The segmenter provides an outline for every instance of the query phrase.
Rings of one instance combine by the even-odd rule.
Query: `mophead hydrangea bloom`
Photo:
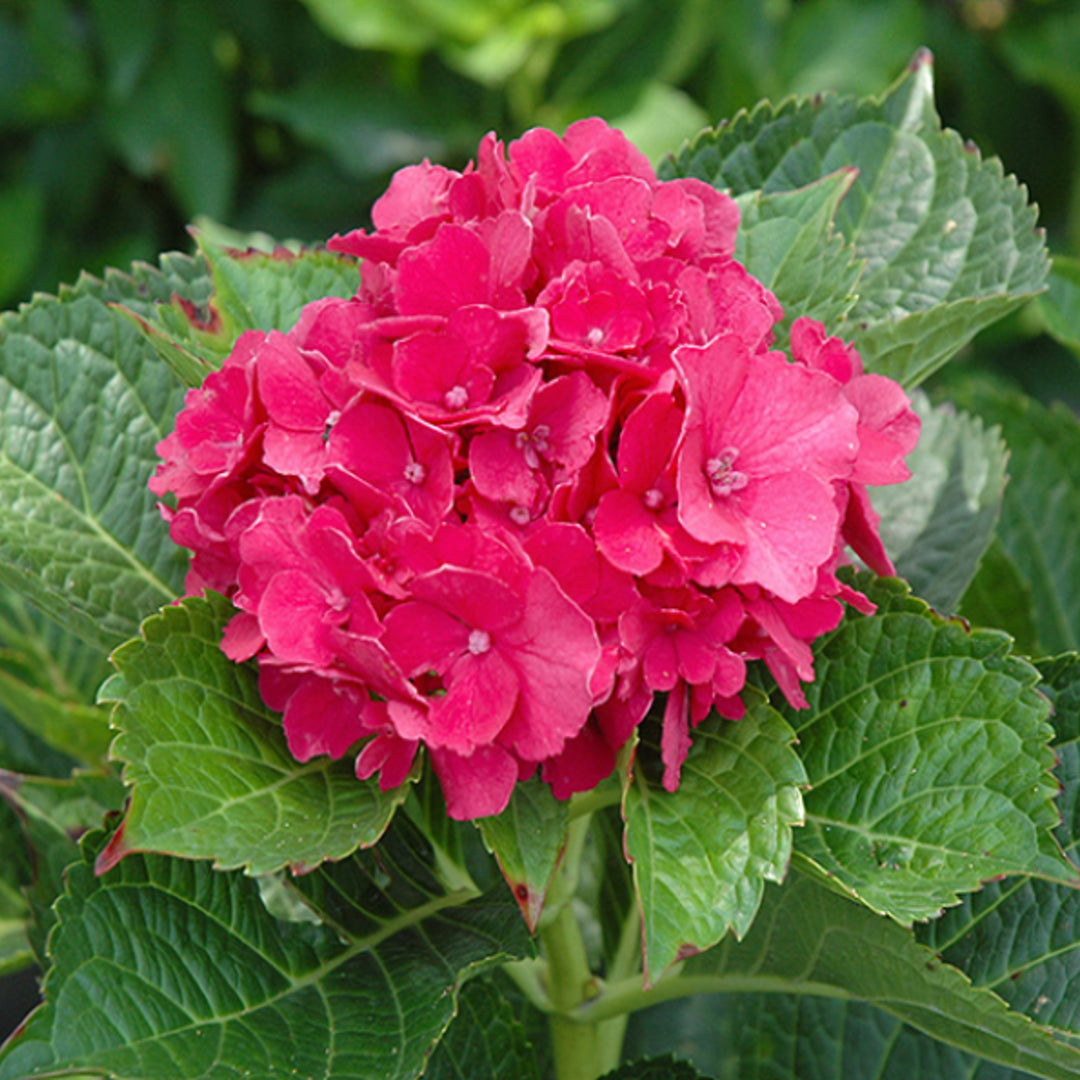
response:
[[[393,789],[409,777],[421,748],[439,778],[451,817],[467,819],[501,812],[517,781],[538,772],[562,799],[608,776],[618,751],[654,705],[663,715],[664,786],[676,789],[695,725],[712,710],[737,720],[748,660],[764,660],[791,704],[805,704],[800,684],[813,678],[811,642],[840,621],[843,600],[868,611],[868,602],[834,576],[849,547],[877,572],[891,572],[865,486],[901,481],[920,426],[907,398],[889,378],[864,373],[857,351],[805,317],[791,326],[791,356],[772,348],[779,302],[733,258],[738,215],[733,199],[694,179],[663,181],[621,134],[595,118],[572,125],[564,137],[534,129],[505,149],[491,134],[463,172],[426,163],[401,170],[373,210],[374,228],[332,238],[329,249],[361,260],[362,283],[355,297],[315,301],[288,332],[245,332],[222,367],[188,395],[153,481],[175,540],[193,551],[187,591],[219,590],[237,606],[222,646],[235,661],[257,658],[265,700],[279,710],[295,757],[355,755],[357,775]]]

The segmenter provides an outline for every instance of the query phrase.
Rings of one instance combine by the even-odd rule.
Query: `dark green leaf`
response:
[[[663,1014],[668,1038],[651,1040],[657,1047],[682,1042],[682,1019],[725,1032],[741,1029],[739,1050],[747,1054],[744,1072],[728,1041],[716,1058],[693,1054],[699,1068],[714,1069],[724,1078],[751,1075],[750,1064],[768,1064],[767,1076],[804,1080],[858,1080],[876,1071],[904,1022],[939,1041],[921,1040],[896,1062],[909,1070],[883,1073],[897,1080],[912,1073],[921,1057],[928,1062],[919,1080],[940,1080],[952,1074],[934,1071],[935,1064],[965,1051],[980,1060],[1058,1080],[1080,1075],[1080,1051],[1011,1009],[992,991],[973,987],[967,977],[914,940],[911,932],[839,895],[827,884],[792,869],[782,887],[767,889],[758,918],[742,943],[726,938],[717,948],[689,960],[678,977],[668,977],[655,988],[653,1000],[662,1001],[693,993],[739,992],[734,1005],[727,999],[705,1000],[679,1017]],[[614,1014],[619,1000],[613,988],[601,989],[600,995],[579,1011],[581,1019],[599,1019]],[[769,995],[761,1000],[748,996],[755,991]],[[808,1038],[796,1048],[795,1040],[801,1033]],[[734,1009],[730,1026],[722,1017]]]
[[[704,998],[683,1017],[664,1010],[654,1021],[645,1013],[644,1028],[661,1025],[669,1040],[675,1036],[701,1066],[730,1063],[737,1048],[738,1076],[759,1072],[779,1080],[879,1077],[891,1080],[1021,1080],[1032,1073],[992,1066],[975,1055],[982,1047],[968,1044],[969,1053],[904,1026],[893,1016],[865,1004],[783,995],[741,995],[721,1007]],[[1075,928],[1080,917],[1080,891],[1037,879],[1021,878],[989,885],[920,930],[921,939],[950,963],[958,966],[979,987],[990,988],[1037,1023],[1054,1027],[1063,1039],[1080,1032],[1080,955]],[[1064,850],[1075,851],[1080,833],[1080,658],[1070,656],[1040,664],[1044,689],[1053,699],[1058,736],[1054,746],[1060,756],[1059,776],[1064,787],[1064,820],[1057,833]],[[654,1031],[649,1045],[659,1041]]]
[[[480,819],[477,823],[487,847],[496,857],[503,873],[531,929],[535,930],[547,889],[565,845],[568,818],[567,803],[554,798],[550,787],[537,778],[517,784],[506,809],[499,816]]]
[[[69,779],[60,780],[18,775],[0,770],[0,796],[17,816],[30,872],[24,875],[22,884],[26,887],[32,915],[26,929],[40,966],[47,966],[46,939],[54,921],[52,905],[63,889],[63,873],[67,866],[80,857],[77,842],[85,832],[100,827],[107,812],[121,809],[124,795],[122,786],[115,777],[91,773],[79,773]]]
[[[117,650],[113,658],[118,672],[102,690],[103,700],[118,702],[113,723],[119,730],[112,755],[125,762],[124,780],[133,787],[127,818],[108,847],[107,866],[130,851],[162,851],[197,858],[212,858],[222,867],[246,866],[258,874],[288,865],[311,867],[326,859],[337,859],[378,840],[409,786],[383,794],[376,781],[358,782],[350,760],[333,762],[321,757],[302,765],[289,753],[279,717],[264,706],[253,666],[233,664],[220,650],[221,628],[233,609],[223,598],[208,599],[189,598],[144,622],[142,636]]]
[[[163,176],[188,221],[201,212],[220,219],[227,216],[233,200],[238,171],[237,144],[232,131],[232,114],[223,72],[211,52],[217,23],[209,0],[189,0],[169,7],[167,31],[141,44],[154,52],[152,59],[138,64],[138,72],[125,72],[115,83],[106,116],[109,134],[131,172],[148,179]]]
[[[798,189],[844,167],[857,167],[859,177],[839,207],[836,226],[866,266],[858,284],[859,299],[847,318],[868,367],[913,386],[940,366],[981,328],[1017,307],[1042,288],[1049,264],[1025,190],[1004,174],[997,160],[984,161],[954,133],[942,129],[934,105],[929,55],[918,55],[903,78],[882,97],[860,100],[827,96],[789,101],[777,107],[766,103],[699,137],[671,162],[664,175],[695,176],[737,194],[758,190],[768,193]]]
[[[0,262],[0,303],[8,303],[17,297],[38,257],[45,233],[45,206],[41,193],[36,188],[23,183],[0,186],[0,250],[5,253]]]
[[[793,732],[776,712],[758,697],[751,697],[745,718],[731,723],[712,714],[693,731],[693,744],[684,765],[678,790],[667,793],[655,777],[648,777],[641,749],[624,797],[627,854],[633,864],[635,886],[641,907],[647,981],[655,981],[679,957],[711,947],[731,929],[740,937],[748,931],[760,904],[766,880],[782,881],[790,857],[792,826],[803,821],[800,789],[807,779],[792,745]]]
[[[604,1075],[603,1080],[710,1080],[688,1063],[677,1059],[672,1056],[657,1057],[627,1063]]]
[[[815,647],[815,681],[806,687],[808,709],[789,712],[811,787],[805,798],[807,823],[796,835],[797,850],[871,907],[903,922],[930,917],[988,879],[1005,874],[1035,873],[1074,884],[1078,871],[1063,858],[1050,833],[1058,822],[1048,701],[1037,692],[1038,673],[1030,664],[1009,654],[1010,640],[1000,631],[968,630],[958,622],[944,620],[905,595],[901,582],[885,582],[867,588],[880,610],[871,618],[853,614]]]
[[[1080,259],[1056,256],[1053,261],[1048,290],[1038,301],[1048,332],[1063,344],[1080,353]]]
[[[427,1056],[454,1015],[460,983],[497,959],[527,955],[530,947],[519,913],[502,888],[503,899],[436,893],[421,907],[343,937],[339,927],[276,920],[261,903],[256,882],[242,874],[213,871],[207,863],[161,857],[132,857],[108,874],[95,878],[89,864],[96,853],[92,844],[87,863],[73,867],[50,942],[53,964],[44,986],[46,1002],[0,1055],[0,1079],[11,1080],[83,1071],[153,1080],[232,1080],[245,1074],[273,1080],[294,1080],[298,1076],[385,1077],[401,1080],[421,1075]],[[341,888],[365,879],[374,898],[384,871],[370,855],[356,868],[347,863],[315,872],[332,884],[338,871],[345,874]]]
[[[913,404],[923,423],[919,443],[906,459],[913,476],[902,484],[871,489],[874,508],[881,516],[881,536],[900,576],[908,581],[914,592],[942,614],[953,614],[992,539],[998,518],[1005,484],[1006,449],[997,430],[985,430],[981,421],[948,405],[931,408],[923,395],[917,395]]]
[[[1028,655],[1038,655],[1039,649],[1035,627],[1036,621],[1031,585],[1022,575],[1016,563],[1006,551],[999,538],[995,537],[984,555],[979,569],[963,597],[959,611],[965,619],[976,626],[988,626],[1004,629],[1014,638],[1016,651]]]
[[[1072,412],[1059,405],[1049,409],[1021,394],[983,382],[956,386],[953,396],[966,408],[977,413],[988,423],[999,424],[1010,451],[1010,481],[1007,485],[998,533],[1004,549],[1031,590],[1036,631],[1040,652],[1052,654],[1080,649],[1080,546],[1074,540],[1080,533],[1080,425]]]
[[[477,1080],[489,1077],[511,1080],[539,1080],[535,1052],[509,1004],[487,979],[478,979],[468,983],[458,997],[458,1013],[447,1032],[436,1048],[424,1073],[425,1080]]]
[[[1080,946],[1075,929],[1080,919],[1080,891],[1036,879],[1026,878],[993,884],[926,928],[924,939],[950,962],[963,969],[977,985],[993,988],[1013,1006],[1040,1023],[1080,1035]],[[1063,820],[1057,835],[1067,853],[1075,853],[1080,842],[1080,657],[1072,655],[1040,664],[1045,690],[1053,699],[1060,781],[1063,786]]]

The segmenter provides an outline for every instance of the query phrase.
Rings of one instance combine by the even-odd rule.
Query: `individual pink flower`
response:
[[[740,546],[742,554],[732,581],[763,586],[792,603],[813,592],[818,568],[832,555],[839,523],[831,485],[850,476],[858,447],[856,410],[847,402],[836,379],[787,362],[780,354],[750,355],[739,338],[726,334],[703,346],[681,346],[674,357],[687,400],[687,414],[678,467],[679,519],[691,536],[707,543],[729,542]]]

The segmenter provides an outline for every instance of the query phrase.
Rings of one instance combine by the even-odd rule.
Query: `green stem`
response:
[[[576,1022],[561,1014],[571,1013],[590,997],[596,982],[589,968],[582,935],[570,904],[565,904],[552,922],[541,931],[541,939],[547,964],[547,992],[553,1011],[550,1022],[558,1080],[595,1080],[604,1070],[599,1059],[598,1024]]]
[[[591,816],[585,813],[571,820],[562,865],[549,891],[539,931],[545,964],[544,986],[550,1015],[550,1028],[555,1058],[557,1080],[593,1080],[618,1065],[625,1029],[626,1017],[583,1023],[575,1015],[597,993],[598,979],[591,971],[580,925],[574,913],[573,904]]]

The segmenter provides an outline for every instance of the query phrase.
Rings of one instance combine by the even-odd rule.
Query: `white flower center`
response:
[[[602,328],[598,327],[592,327],[586,335],[586,343],[590,346],[595,348],[603,342],[605,334]]]
[[[515,444],[522,453],[528,466],[534,469],[539,467],[541,454],[546,456],[549,449],[549,440],[551,433],[550,425],[538,424],[529,432],[521,431],[516,434]]]
[[[726,496],[747,486],[749,479],[745,473],[735,470],[733,466],[739,455],[738,449],[731,447],[726,447],[715,456],[707,460],[703,470],[713,494],[719,496]]]
[[[664,501],[663,493],[658,489],[654,488],[650,488],[641,496],[646,507],[652,510],[657,510],[663,505]]]
[[[459,385],[455,385],[448,390],[444,395],[444,403],[446,408],[451,411],[457,411],[462,409],[469,403],[469,394],[466,387]]]
[[[404,470],[404,477],[409,483],[419,486],[425,482],[427,475],[427,470],[422,464],[416,461],[412,461],[407,464]]]
[[[476,655],[482,655],[491,649],[491,641],[490,636],[487,632],[480,629],[473,629],[470,633],[468,641],[468,649],[471,654]]]
[[[516,505],[509,510],[509,518],[515,524],[523,527],[529,524],[531,520],[531,514],[527,507],[520,505]]]

